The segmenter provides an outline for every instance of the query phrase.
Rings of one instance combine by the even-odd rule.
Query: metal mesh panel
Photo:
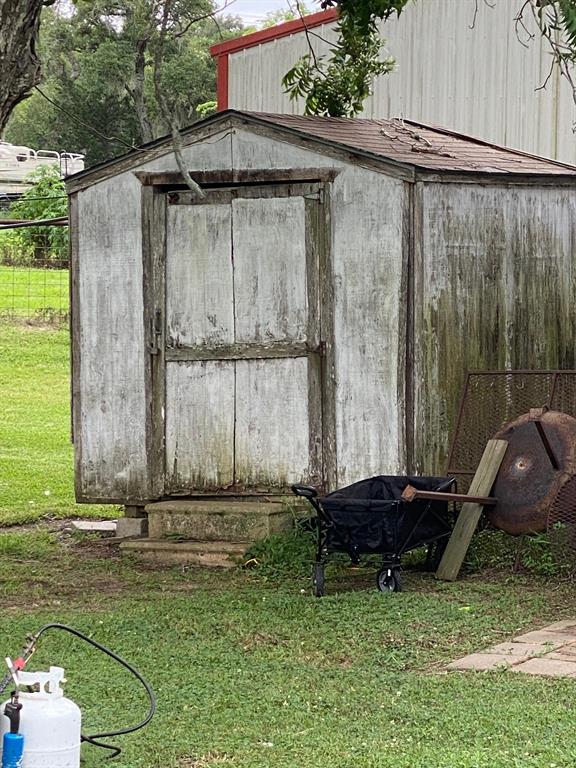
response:
[[[553,410],[558,410],[576,417],[576,371],[514,371],[474,372],[467,375],[453,437],[446,474],[457,477],[459,486],[463,491],[467,490],[488,441],[507,423],[526,413],[531,409],[546,406]]]
[[[58,258],[53,253],[49,259],[41,258],[37,255],[33,260],[11,260],[4,258],[0,248],[0,319],[48,322],[65,322],[69,312],[68,257]]]
[[[572,477],[561,487],[550,509],[548,516],[547,528],[550,529],[560,526],[574,528],[576,525],[576,477]]]
[[[553,410],[564,412],[576,417],[576,375],[572,372],[557,372],[549,407]]]

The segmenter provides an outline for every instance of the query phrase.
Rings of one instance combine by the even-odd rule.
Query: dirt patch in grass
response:
[[[206,577],[195,570],[167,566],[146,561],[139,561],[121,552],[117,543],[96,535],[71,532],[66,521],[45,521],[31,525],[1,529],[0,534],[0,610],[21,609],[25,598],[24,610],[35,610],[44,606],[65,605],[72,606],[90,604],[96,611],[107,606],[112,598],[130,596],[137,600],[158,592],[186,593],[195,589]]]

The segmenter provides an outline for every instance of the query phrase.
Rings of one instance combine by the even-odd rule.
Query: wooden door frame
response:
[[[167,199],[160,187],[147,186],[142,188],[141,206],[142,212],[143,288],[143,302],[146,415],[146,450],[148,469],[149,499],[157,499],[164,496],[165,476],[164,424],[165,420],[165,335],[166,295],[165,276]]]
[[[276,193],[272,197],[303,196],[305,206],[306,260],[309,308],[306,344],[286,344],[286,350],[266,349],[266,345],[229,345],[225,359],[245,359],[287,357],[294,351],[294,357],[304,356],[308,357],[308,394],[310,437],[309,450],[310,472],[318,477],[322,490],[335,487],[337,474],[336,455],[335,382],[333,301],[334,297],[331,249],[330,190],[334,174],[320,174],[323,178],[311,179],[305,171],[301,182],[291,173],[289,179],[281,179],[276,171],[272,180],[268,171],[253,171],[249,184],[235,184],[233,189],[206,189],[206,198],[190,201],[186,190],[168,193],[178,196],[170,200],[170,204],[205,204],[226,202],[230,199],[258,196],[258,188],[267,187]],[[200,349],[166,350],[166,232],[168,197],[165,177],[158,173],[156,185],[148,175],[142,189],[142,229],[145,360],[146,422],[146,446],[148,459],[149,499],[157,499],[165,496],[165,471],[166,362],[188,359],[215,359],[203,356]],[[239,495],[239,490],[231,489],[220,494]],[[223,173],[222,185],[226,186],[228,174]],[[255,495],[255,491],[247,490],[244,494]],[[196,495],[210,495],[200,491]]]

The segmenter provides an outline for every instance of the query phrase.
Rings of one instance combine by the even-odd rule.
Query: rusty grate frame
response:
[[[576,370],[500,370],[496,371],[471,371],[467,373],[459,406],[448,459],[447,474],[456,477],[462,490],[468,488],[488,440],[506,423],[517,418],[531,409],[545,406],[552,410],[562,411],[576,418]]]

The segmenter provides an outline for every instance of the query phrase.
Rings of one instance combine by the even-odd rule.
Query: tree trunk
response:
[[[0,0],[0,136],[14,107],[28,95],[33,86],[40,82],[40,61],[36,52],[36,46],[43,0]]]
[[[154,137],[152,125],[149,116],[144,93],[145,85],[145,54],[148,43],[148,39],[137,40],[135,66],[135,80],[134,87],[131,94],[133,98],[137,117],[140,129],[140,136],[142,144],[152,141]]]

